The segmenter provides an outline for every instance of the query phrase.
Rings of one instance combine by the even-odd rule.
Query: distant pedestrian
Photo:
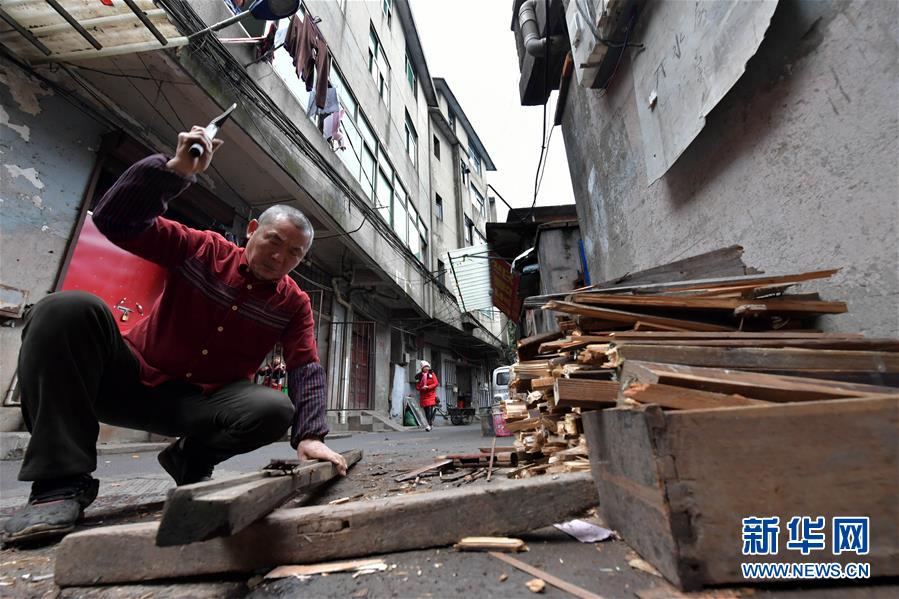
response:
[[[416,387],[420,394],[420,406],[424,409],[427,422],[426,431],[432,430],[437,403],[436,390],[438,382],[436,375],[431,371],[429,362],[423,360],[418,375],[418,381]]]

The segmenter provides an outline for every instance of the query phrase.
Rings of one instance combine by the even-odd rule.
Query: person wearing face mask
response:
[[[430,364],[426,361],[421,361],[421,365],[417,382],[416,387],[420,394],[420,406],[424,409],[427,422],[426,431],[432,430],[436,409],[437,400],[436,393],[438,382],[436,375],[430,370]]]
[[[31,436],[18,479],[33,482],[28,504],[4,523],[4,538],[8,543],[70,532],[86,507],[96,498],[99,482],[90,475],[96,468],[96,444],[100,422],[179,438],[157,456],[161,465],[180,486],[209,479],[216,464],[278,440],[291,425],[291,443],[299,458],[331,461],[345,475],[346,460],[323,443],[329,431],[325,413],[325,374],[317,355],[310,299],[289,275],[310,249],[315,231],[301,211],[286,205],[272,206],[248,224],[245,249],[210,231],[199,231],[162,217],[168,206],[204,172],[223,141],[210,139],[201,126],[179,134],[175,156],[152,155],[131,166],[99,201],[92,218],[97,227],[113,244],[167,269],[165,289],[145,318],[123,336],[108,306],[97,296],[79,291],[53,293],[35,304],[27,316],[18,364],[23,417]],[[290,396],[252,382],[258,366],[277,342],[282,345]],[[198,143],[205,151],[197,158],[188,149]]]

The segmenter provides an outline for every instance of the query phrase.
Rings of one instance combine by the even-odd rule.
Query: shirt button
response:
[[[185,377],[187,378],[191,378],[192,374],[193,373],[189,372],[187,373],[186,373]]]
[[[206,355],[208,354],[208,350],[206,349],[204,349],[201,351],[202,355]]]
[[[237,311],[238,310],[238,306],[236,305],[232,305],[231,309],[234,311]]]
[[[218,326],[217,329],[218,332],[222,332],[223,330],[223,326]]]
[[[246,288],[249,290],[252,290],[253,287],[252,284],[247,284]]]

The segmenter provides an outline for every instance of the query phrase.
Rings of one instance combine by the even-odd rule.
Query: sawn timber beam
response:
[[[266,470],[229,479],[215,480],[177,487],[170,491],[166,501],[156,537],[156,544],[161,547],[187,544],[210,539],[219,536],[233,535],[285,503],[296,494],[313,489],[337,476],[337,469],[329,462],[310,462],[300,464],[291,470]],[[349,468],[359,461],[363,454],[360,448],[341,453],[345,459]]]
[[[599,505],[596,486],[589,472],[515,480],[497,480],[489,485],[348,503],[277,510],[234,535],[176,547],[159,547],[154,543],[159,525],[155,522],[111,526],[82,531],[65,537],[57,551],[54,581],[61,586],[109,584],[250,571],[283,564],[299,564],[360,557],[375,554],[452,545],[467,536],[507,536],[539,529]]]

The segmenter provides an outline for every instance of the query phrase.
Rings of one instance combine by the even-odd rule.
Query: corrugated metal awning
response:
[[[3,0],[0,4],[0,43],[16,56],[29,62],[75,60],[158,49],[182,44],[184,39],[162,8],[158,8],[151,0]]]
[[[475,310],[488,310],[493,308],[489,260],[489,248],[487,244],[480,244],[448,252],[447,259],[449,266],[449,278],[453,289],[463,306],[464,311],[469,312]]]

